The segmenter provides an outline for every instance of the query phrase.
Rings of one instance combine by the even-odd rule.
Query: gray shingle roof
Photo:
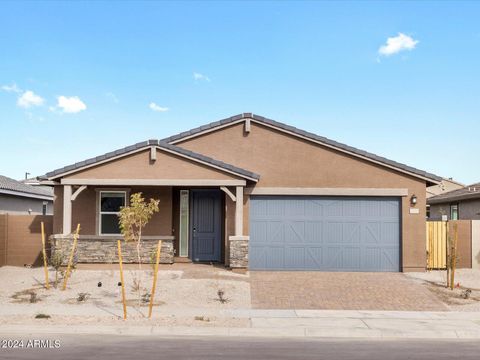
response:
[[[153,145],[190,158],[209,164],[250,179],[258,180],[260,176],[252,172],[235,166],[182,148],[159,140],[150,140],[141,142],[92,158],[70,165],[57,169],[38,178],[42,179],[46,179],[58,176],[69,171],[79,169],[85,166],[94,164],[121,155],[137,150],[148,147]]]
[[[51,187],[43,186],[32,186],[2,175],[0,175],[0,192],[3,190],[16,192],[25,194],[25,196],[32,195],[39,196],[48,197],[53,199],[53,190]]]
[[[250,118],[260,123],[276,127],[313,140],[346,151],[398,169],[412,173],[436,182],[440,182],[442,177],[415,168],[377,155],[369,152],[352,147],[306,131],[294,127],[283,123],[250,113],[243,113],[205,125],[162,139],[162,141],[169,143],[177,141],[213,128],[247,118]]]
[[[426,200],[428,204],[432,204],[445,203],[455,201],[473,199],[480,198],[480,183],[477,183],[470,185],[460,189],[454,190],[434,196],[433,196]]]

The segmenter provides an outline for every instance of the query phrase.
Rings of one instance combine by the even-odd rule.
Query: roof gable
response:
[[[151,140],[139,143],[93,158],[58,169],[50,172],[40,178],[46,180],[53,180],[81,172],[85,172],[87,170],[140,152],[144,152],[151,148],[157,149],[165,153],[168,153],[215,170],[226,173],[252,181],[258,181],[259,175],[247,170],[211,158],[173,145],[156,140]]]
[[[209,132],[216,131],[225,127],[249,120],[304,139],[336,150],[395,170],[426,180],[436,185],[443,179],[438,176],[380,156],[329,139],[294,127],[283,123],[250,113],[245,113],[237,115],[205,125],[162,139],[162,141],[171,144],[176,144],[191,138],[203,135]]]

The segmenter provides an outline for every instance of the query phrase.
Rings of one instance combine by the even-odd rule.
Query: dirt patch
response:
[[[455,286],[453,290],[446,287],[446,271],[431,271],[419,273],[408,273],[406,275],[429,290],[435,297],[449,307],[450,310],[459,311],[480,311],[480,271],[472,269],[457,269],[455,279]]]
[[[100,320],[123,318],[122,298],[119,272],[114,270],[77,270],[72,274],[65,291],[52,287],[48,290],[42,286],[44,276],[42,268],[24,269],[26,268],[0,267],[0,281],[6,285],[0,288],[0,323],[5,323],[6,319],[17,319],[16,316],[27,315],[18,319],[32,319],[37,313],[43,313],[53,317],[47,321],[64,321],[70,323],[70,318],[79,320],[83,315],[89,324],[99,318]],[[195,316],[206,316],[210,319],[209,323],[219,322],[222,317],[222,311],[230,309],[250,309],[250,287],[248,276],[229,276],[230,271],[209,267],[202,267],[205,277],[201,276],[202,271],[195,270],[195,277],[184,277],[183,270],[159,270],[155,292],[153,316],[160,322],[186,325],[193,324]],[[128,270],[123,274],[127,300],[128,317],[141,319],[147,316],[153,277],[151,269],[140,270]],[[219,301],[219,291],[228,301]],[[140,286],[132,286],[135,278],[140,281]],[[137,305],[140,294],[140,306]],[[32,295],[36,301],[31,302]],[[168,317],[173,314],[173,318]]]

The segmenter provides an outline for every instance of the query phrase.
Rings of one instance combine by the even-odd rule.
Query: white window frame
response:
[[[97,209],[98,213],[98,233],[99,235],[112,236],[116,236],[121,235],[121,233],[115,234],[111,233],[103,234],[101,230],[102,228],[102,215],[104,214],[108,215],[109,214],[114,214],[118,216],[119,212],[103,212],[101,211],[101,207],[102,193],[112,193],[123,194],[125,199],[124,204],[125,202],[125,206],[128,206],[128,202],[127,191],[121,190],[123,191],[115,190],[100,190],[98,194],[98,205]]]
[[[450,205],[450,220],[459,220],[459,203],[453,203],[451,204]],[[453,219],[453,212],[454,208],[456,211],[456,219]]]

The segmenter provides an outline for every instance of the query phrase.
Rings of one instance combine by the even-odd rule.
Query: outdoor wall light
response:
[[[411,197],[410,201],[411,205],[415,206],[417,203],[417,197],[414,193]]]

